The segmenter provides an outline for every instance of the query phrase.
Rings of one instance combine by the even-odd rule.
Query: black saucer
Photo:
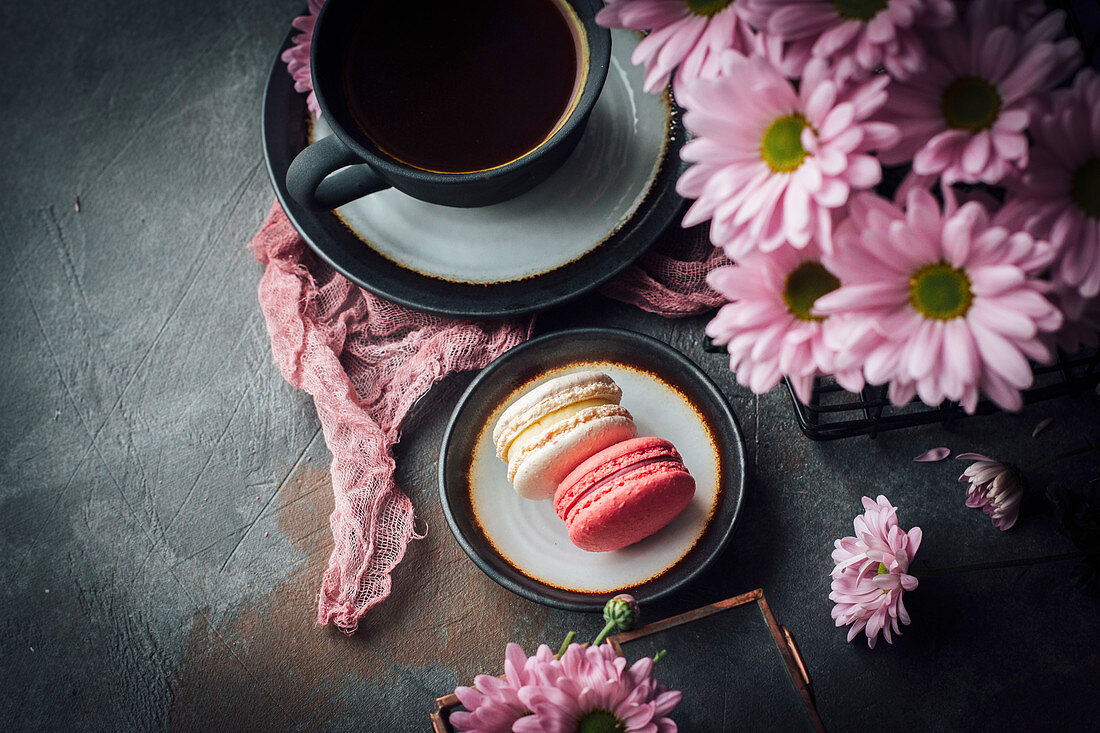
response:
[[[292,30],[277,55],[268,78],[263,107],[263,144],[267,168],[279,202],[297,231],[320,257],[359,286],[393,302],[422,311],[455,316],[484,318],[513,316],[560,304],[602,285],[636,260],[683,209],[684,201],[675,191],[675,182],[686,166],[678,156],[685,136],[680,120],[680,111],[670,102],[672,111],[665,157],[647,195],[633,215],[604,241],[582,257],[551,271],[520,280],[487,284],[455,282],[415,272],[387,259],[357,237],[333,212],[311,212],[288,196],[284,177],[292,159],[305,147],[309,128],[305,96],[294,90],[293,82],[279,54],[291,45]],[[570,212],[563,208],[562,217],[567,220]]]

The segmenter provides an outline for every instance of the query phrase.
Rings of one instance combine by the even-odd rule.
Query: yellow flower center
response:
[[[926,264],[916,270],[909,279],[910,293],[909,301],[912,307],[927,318],[937,320],[949,320],[964,316],[968,311],[973,301],[970,279],[965,272],[943,262]]]
[[[685,0],[685,3],[692,14],[704,17],[711,17],[719,13],[724,10],[729,6],[733,4],[734,0]]]
[[[612,712],[601,709],[596,709],[585,715],[579,722],[576,733],[623,733],[626,729],[622,722]]]
[[[996,87],[985,79],[973,76],[966,76],[957,79],[948,86],[943,93],[941,109],[945,120],[950,128],[977,132],[991,128],[999,116],[1003,101]]]
[[[850,20],[868,21],[888,6],[888,0],[832,0],[832,4],[840,17]]]
[[[808,155],[801,142],[801,134],[803,129],[809,126],[808,121],[799,113],[778,118],[773,121],[765,131],[761,141],[760,154],[765,163],[776,173],[788,173],[797,170]]]
[[[1100,219],[1100,158],[1094,157],[1087,161],[1074,172],[1072,183],[1072,196],[1074,201],[1087,216],[1094,219]]]
[[[825,317],[812,315],[812,307],[818,298],[837,289],[841,282],[820,263],[815,261],[806,261],[796,268],[786,277],[783,298],[791,314],[803,321],[824,321]]]

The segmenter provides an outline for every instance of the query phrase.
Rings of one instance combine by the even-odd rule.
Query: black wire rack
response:
[[[974,412],[969,414],[956,402],[944,402],[937,406],[927,406],[917,398],[904,406],[893,406],[888,397],[888,385],[867,385],[858,394],[847,391],[831,377],[817,377],[809,403],[803,403],[797,396],[789,380],[784,380],[800,428],[807,437],[817,441],[826,441],[862,436],[875,438],[879,433],[931,424],[939,424],[947,428],[968,417],[996,413],[1002,409],[985,397],[980,399]],[[1100,390],[1100,349],[1090,348],[1072,356],[1061,353],[1052,365],[1033,364],[1034,380],[1032,386],[1022,392],[1023,402],[1027,405],[1059,397],[1069,396],[1098,398]],[[725,348],[705,340],[705,351],[715,354],[726,354]]]
[[[858,394],[847,392],[831,378],[817,378],[809,404],[802,403],[796,396],[790,383],[786,382],[799,426],[805,435],[813,440],[824,441],[866,435],[872,438],[883,432],[937,423],[947,427],[970,416],[955,402],[946,402],[932,408],[917,400],[900,407],[893,406],[887,396],[887,386],[867,386]],[[1034,366],[1035,382],[1021,394],[1026,405],[1057,397],[1072,395],[1083,396],[1094,395],[1100,380],[1100,353],[1094,352],[1090,354],[1060,357],[1052,366]],[[981,398],[973,415],[987,415],[1001,410],[987,398]]]
[[[866,386],[859,394],[847,392],[830,377],[818,377],[809,404],[800,402],[789,381],[785,381],[799,426],[806,436],[819,442],[867,435],[872,438],[883,432],[938,423],[947,427],[970,416],[958,403],[946,402],[932,408],[917,400],[900,407],[892,405],[887,396],[888,386]],[[1025,405],[1067,395],[1095,396],[1100,382],[1100,350],[1090,349],[1076,355],[1059,354],[1054,365],[1033,365],[1035,378],[1032,386],[1022,393]],[[1100,68],[1100,0],[1052,0],[1048,5],[1067,11],[1067,30],[1081,41],[1085,64]],[[986,415],[1000,411],[1000,407],[983,397],[972,415]],[[707,341],[707,351],[725,353],[723,348],[713,346]]]

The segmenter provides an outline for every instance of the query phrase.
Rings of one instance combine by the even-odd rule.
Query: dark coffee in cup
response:
[[[326,211],[390,186],[421,200],[449,206],[472,207],[499,203],[528,191],[559,168],[577,144],[599,96],[610,62],[610,32],[594,21],[602,0],[326,0],[315,24],[311,46],[311,76],[319,107],[333,134],[306,147],[289,166],[285,182],[292,199],[308,208]]]
[[[402,2],[366,2],[347,55],[343,81],[345,98],[358,127],[382,151],[396,159],[423,170],[451,173],[479,171],[494,168],[516,160],[545,142],[567,117],[579,93],[586,56],[580,23],[571,7],[559,0],[471,0],[442,3]]]

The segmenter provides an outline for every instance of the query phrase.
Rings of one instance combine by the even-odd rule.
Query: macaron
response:
[[[574,469],[560,484],[555,494],[554,507],[557,514],[564,520],[572,543],[585,551],[602,552],[620,549],[652,535],[667,525],[687,507],[694,495],[695,483],[674,446],[666,440],[655,437],[640,437],[617,443],[592,456]]]
[[[610,445],[634,437],[637,431],[630,413],[618,404],[622,395],[621,388],[607,375],[594,369],[564,375],[544,382],[520,397],[502,413],[494,428],[493,437],[498,457],[508,464],[508,478],[519,495],[529,499],[550,499],[563,478],[588,457]]]

